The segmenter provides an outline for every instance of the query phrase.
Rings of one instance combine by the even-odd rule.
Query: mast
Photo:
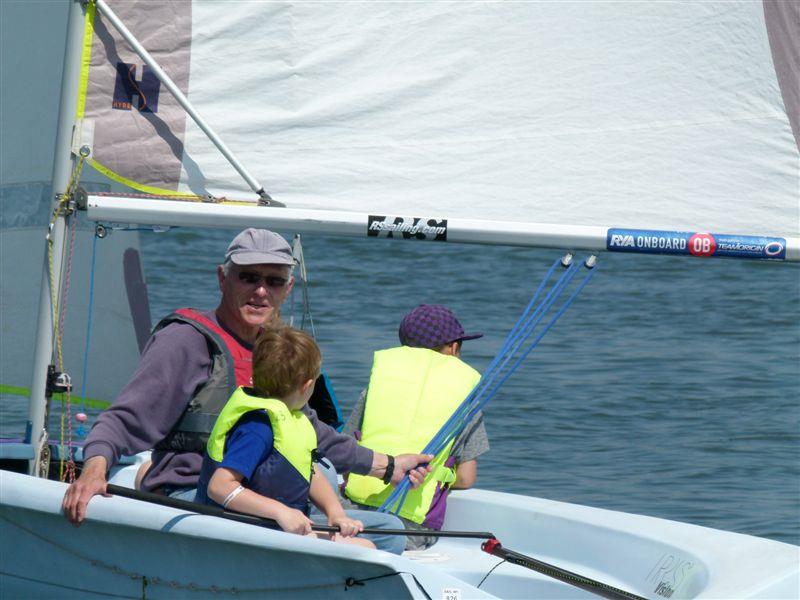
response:
[[[60,298],[63,265],[61,259],[64,248],[66,229],[66,216],[62,213],[54,222],[48,236],[52,243],[53,268],[51,281],[49,276],[48,251],[45,252],[34,352],[27,436],[34,449],[34,457],[29,463],[29,474],[46,476],[49,464],[49,455],[47,421],[49,399],[46,394],[49,365],[53,364],[54,332],[52,297]],[[69,12],[61,91],[58,127],[52,181],[53,209],[58,201],[56,196],[66,190],[75,159],[71,149],[80,72],[84,23],[84,6],[80,0],[72,0]]]

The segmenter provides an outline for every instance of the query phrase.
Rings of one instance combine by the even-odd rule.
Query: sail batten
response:
[[[174,17],[165,29],[145,2],[108,2],[150,51],[227,144],[279,202],[294,210],[419,218],[590,227],[618,230],[706,233],[790,240],[800,237],[800,153],[785,99],[786,61],[779,59],[782,76],[777,75],[775,59],[796,51],[798,40],[775,32],[792,11],[772,14],[769,27],[759,2],[649,3],[609,2],[448,3],[198,2],[162,3]],[[254,196],[197,125],[177,112],[166,91],[158,91],[137,56],[96,16],[85,116],[94,122],[93,160],[138,189],[249,200]]]

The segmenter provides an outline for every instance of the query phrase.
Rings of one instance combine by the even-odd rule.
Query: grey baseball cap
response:
[[[225,262],[230,261],[238,265],[270,264],[291,265],[295,263],[290,246],[283,237],[269,230],[252,228],[248,228],[237,235],[230,244],[225,255]]]

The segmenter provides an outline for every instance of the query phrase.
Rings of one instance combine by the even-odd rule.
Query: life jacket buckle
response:
[[[316,448],[311,451],[311,457],[312,463],[318,463],[327,469],[333,468],[332,463]]]

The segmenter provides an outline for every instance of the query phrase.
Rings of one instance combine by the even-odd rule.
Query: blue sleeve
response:
[[[228,435],[223,461],[217,466],[228,468],[237,471],[249,480],[258,466],[267,458],[273,447],[273,434],[268,415],[263,411],[251,411],[243,416],[237,423]]]

